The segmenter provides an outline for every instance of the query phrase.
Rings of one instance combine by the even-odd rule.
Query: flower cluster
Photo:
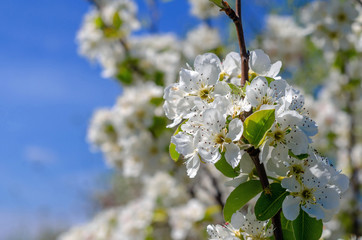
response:
[[[238,169],[241,173],[251,174],[250,159],[246,150],[255,147],[260,149],[259,159],[266,167],[269,174],[284,178],[281,185],[291,193],[283,203],[286,219],[293,220],[299,215],[299,204],[310,215],[319,219],[329,220],[329,216],[339,208],[339,196],[347,189],[348,179],[328,165],[324,160],[314,154],[310,146],[312,136],[316,135],[318,131],[316,123],[309,117],[304,107],[304,96],[297,90],[292,87],[278,75],[281,65],[280,61],[272,64],[268,56],[261,49],[250,52],[250,81],[243,87],[236,85],[240,77],[240,56],[236,53],[229,53],[222,63],[217,56],[209,53],[198,56],[195,60],[193,69],[181,69],[179,82],[166,87],[164,95],[165,101],[164,105],[165,113],[173,122],[169,127],[180,125],[180,131],[172,137],[171,141],[175,146],[178,153],[182,154],[186,161],[187,174],[191,178],[195,177],[202,163],[208,163],[215,164],[223,158],[234,169]],[[248,138],[248,134],[259,119],[247,122],[250,112],[259,113],[266,111],[272,112],[274,121],[262,140],[256,144]]]
[[[157,170],[162,164],[167,170],[168,160],[168,155],[166,151],[167,143],[165,139],[171,134],[167,131],[163,131],[163,118],[161,117],[163,113],[162,108],[158,105],[157,101],[162,95],[162,88],[150,83],[141,86],[129,87],[124,89],[124,93],[118,100],[115,106],[111,109],[101,109],[96,112],[91,122],[88,134],[88,140],[96,149],[100,149],[104,154],[109,165],[120,168],[125,176],[139,176],[145,168],[150,175]]]
[[[249,207],[247,214],[243,214],[239,212],[234,213],[231,219],[231,222],[224,225],[208,225],[207,230],[210,240],[237,240],[241,239],[250,240],[256,239],[265,240],[270,238],[273,234],[273,224],[268,225],[268,221],[259,221],[255,218],[255,214],[251,212],[251,210]]]

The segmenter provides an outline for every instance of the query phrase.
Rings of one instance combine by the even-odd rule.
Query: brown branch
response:
[[[233,21],[236,28],[241,58],[241,86],[243,87],[248,79],[249,65],[248,67],[249,55],[246,49],[245,41],[241,17],[241,7],[240,0],[236,0],[237,12],[237,13],[231,8],[227,2],[223,1],[223,6],[225,7],[220,10],[224,11],[229,18]]]
[[[241,86],[243,87],[248,80],[249,65],[248,64],[249,59],[249,55],[246,48],[245,40],[243,30],[241,12],[241,0],[236,0],[236,12],[230,7],[228,3],[224,1],[222,3],[224,7],[220,10],[225,12],[228,17],[233,21],[236,28],[238,39],[240,51],[241,61]],[[247,150],[247,151],[253,161],[257,171],[261,183],[264,190],[269,189],[269,183],[267,175],[265,169],[264,165],[260,161],[259,156],[260,150],[252,147]],[[273,224],[274,228],[274,235],[276,240],[283,240],[282,230],[280,216],[280,210],[272,219]],[[252,111],[248,112],[250,113],[246,113],[246,117],[252,113]]]
[[[356,0],[356,2],[362,6],[362,0]]]
[[[247,152],[253,161],[257,171],[263,190],[265,190],[269,189],[269,183],[267,175],[265,169],[264,164],[261,163],[259,157],[260,150],[253,147],[247,149]],[[276,240],[283,240],[282,228],[281,223],[280,212],[282,211],[279,211],[276,215],[272,217],[272,221],[274,228],[274,236]]]

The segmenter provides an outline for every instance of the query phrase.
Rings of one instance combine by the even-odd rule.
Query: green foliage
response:
[[[305,212],[301,209],[299,215],[293,222],[294,235],[296,240],[306,240],[304,239],[313,240],[319,240],[322,234],[323,226],[322,220],[317,220],[316,218],[312,218]]]
[[[216,163],[215,162],[215,167],[224,175],[227,177],[232,178],[234,178],[240,175],[240,171],[239,167],[236,167],[234,170],[232,167],[226,160],[224,154],[223,152],[220,160]]]
[[[99,16],[95,18],[94,19],[94,23],[97,28],[102,29],[104,26],[105,28],[105,25],[101,17]]]
[[[159,137],[160,137],[163,132],[167,130],[166,125],[167,127],[167,119],[165,117],[157,116],[153,116],[153,120],[152,124],[149,129],[153,135],[154,136],[158,138]]]
[[[230,221],[233,214],[237,211],[247,203],[258,194],[262,191],[262,187],[260,181],[258,180],[251,180],[241,184],[231,192],[229,196],[226,201],[223,212],[225,221]]]
[[[300,160],[302,160],[308,157],[310,155],[308,154],[304,154],[296,155],[290,150],[289,149],[288,153],[290,156]]]
[[[118,29],[122,26],[123,22],[118,13],[119,12],[116,12],[113,17],[113,27],[116,29]]]
[[[267,110],[260,110],[255,112],[247,118],[245,119],[244,124],[244,130],[243,135],[249,142],[251,144],[257,148],[261,145],[267,133],[271,128],[275,120],[275,109],[271,109]]]
[[[278,213],[282,206],[282,204],[285,198],[285,197],[290,194],[283,188],[282,187],[280,183],[272,183],[270,186],[270,192],[266,193],[264,190],[259,198],[255,206],[255,214],[257,219],[261,221],[263,221],[267,220],[271,218],[276,214]]]
[[[223,0],[208,0],[213,3],[222,9],[224,9],[224,7]]]
[[[241,88],[231,83],[228,84],[231,89],[231,93],[237,95],[241,95],[242,91]]]
[[[169,151],[172,161],[173,159],[176,163],[179,159],[180,155],[176,150],[176,146],[175,144],[171,142],[169,146]],[[181,126],[187,121],[184,121],[184,122],[180,124],[174,133],[173,136],[177,135],[181,130]]]
[[[162,97],[154,97],[150,99],[150,103],[156,106],[161,106],[163,102],[164,101]]]
[[[283,236],[284,239],[289,240],[295,240],[293,226],[293,221],[291,221],[285,218],[284,214],[281,211],[281,221]]]

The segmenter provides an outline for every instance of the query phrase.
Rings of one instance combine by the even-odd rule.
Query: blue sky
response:
[[[73,222],[81,222],[92,214],[92,206],[89,202],[92,192],[105,186],[110,170],[105,167],[100,154],[91,153],[85,139],[88,121],[95,109],[104,106],[112,106],[116,98],[121,92],[120,86],[112,80],[100,78],[100,69],[78,56],[75,35],[81,23],[83,16],[89,8],[89,3],[84,0],[39,0],[35,1],[21,0],[2,0],[0,11],[0,134],[0,239],[6,239],[5,235],[20,228],[25,234],[31,227],[35,232],[37,227],[45,223],[63,226]],[[161,17],[159,28],[162,32],[175,31],[182,36],[197,20],[187,17],[188,10],[187,0],[175,0],[160,6]],[[245,8],[245,31],[249,32],[261,27],[266,9],[252,5]],[[146,17],[144,5],[140,5],[141,16]]]

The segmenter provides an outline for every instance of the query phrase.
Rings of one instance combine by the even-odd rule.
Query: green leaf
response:
[[[150,103],[156,106],[161,106],[164,100],[162,97],[154,97],[150,99]]]
[[[275,81],[275,79],[270,77],[265,77],[266,81],[267,79],[268,84],[269,84],[274,81]]]
[[[275,109],[269,109],[267,110],[260,110],[256,112],[255,112],[247,118],[245,119],[244,124],[244,129],[243,136],[248,140],[250,144],[254,145],[256,148],[260,146],[265,137],[267,133],[271,128],[275,120]]]
[[[113,17],[113,27],[116,29],[118,29],[122,26],[123,22],[118,13],[119,12],[115,12],[114,16]]]
[[[171,158],[172,159],[176,162],[177,162],[180,156],[180,155],[176,150],[176,145],[174,143],[170,143],[169,147],[169,151]],[[187,122],[187,120],[183,122],[178,126],[178,127],[174,133],[173,136],[177,135],[181,130],[181,126],[185,123]]]
[[[95,18],[94,19],[94,23],[98,29],[100,29],[104,27],[105,25],[101,17],[99,16]]]
[[[231,83],[228,84],[231,89],[231,92],[232,94],[241,95],[242,91],[241,88]]]
[[[164,73],[160,71],[156,71],[154,74],[154,80],[156,84],[156,85],[161,86],[163,86],[164,88],[165,84],[164,80],[165,78]]]
[[[313,240],[319,240],[322,234],[323,226],[322,220],[318,220],[315,218],[310,217],[307,213],[300,209],[300,211],[299,215],[293,222],[294,235],[296,240],[306,240],[304,239]]]
[[[295,240],[294,233],[293,225],[293,221],[291,221],[285,218],[284,214],[281,211],[281,221],[283,236],[284,239],[289,240]]]
[[[237,211],[253,198],[262,191],[262,187],[259,180],[252,180],[248,181],[241,184],[231,192],[229,196],[226,201],[223,212],[225,221],[230,221],[233,214]]]
[[[278,213],[282,206],[282,204],[285,198],[285,197],[290,194],[282,187],[280,183],[274,183],[270,184],[270,193],[267,193],[263,192],[257,201],[255,207],[255,214],[257,219],[261,221],[263,221],[267,220],[271,218],[276,214]]]
[[[167,130],[166,125],[167,127],[167,119],[165,117],[157,116],[153,116],[153,120],[152,124],[149,129],[155,137],[160,137],[162,133],[166,130]]]
[[[208,0],[213,3],[219,7],[223,9],[225,8],[223,2],[223,0]]]
[[[291,157],[293,157],[297,159],[302,160],[308,157],[309,155],[310,154],[305,154],[295,155],[290,149],[288,153]]]
[[[171,158],[172,159],[176,162],[177,162],[180,156],[180,155],[176,150],[176,145],[174,143],[170,143],[169,150],[169,151]]]
[[[232,178],[234,178],[240,175],[239,169],[237,166],[234,170],[232,167],[226,160],[223,152],[222,155],[221,159],[217,162],[215,163],[215,167],[224,175],[227,177]]]

